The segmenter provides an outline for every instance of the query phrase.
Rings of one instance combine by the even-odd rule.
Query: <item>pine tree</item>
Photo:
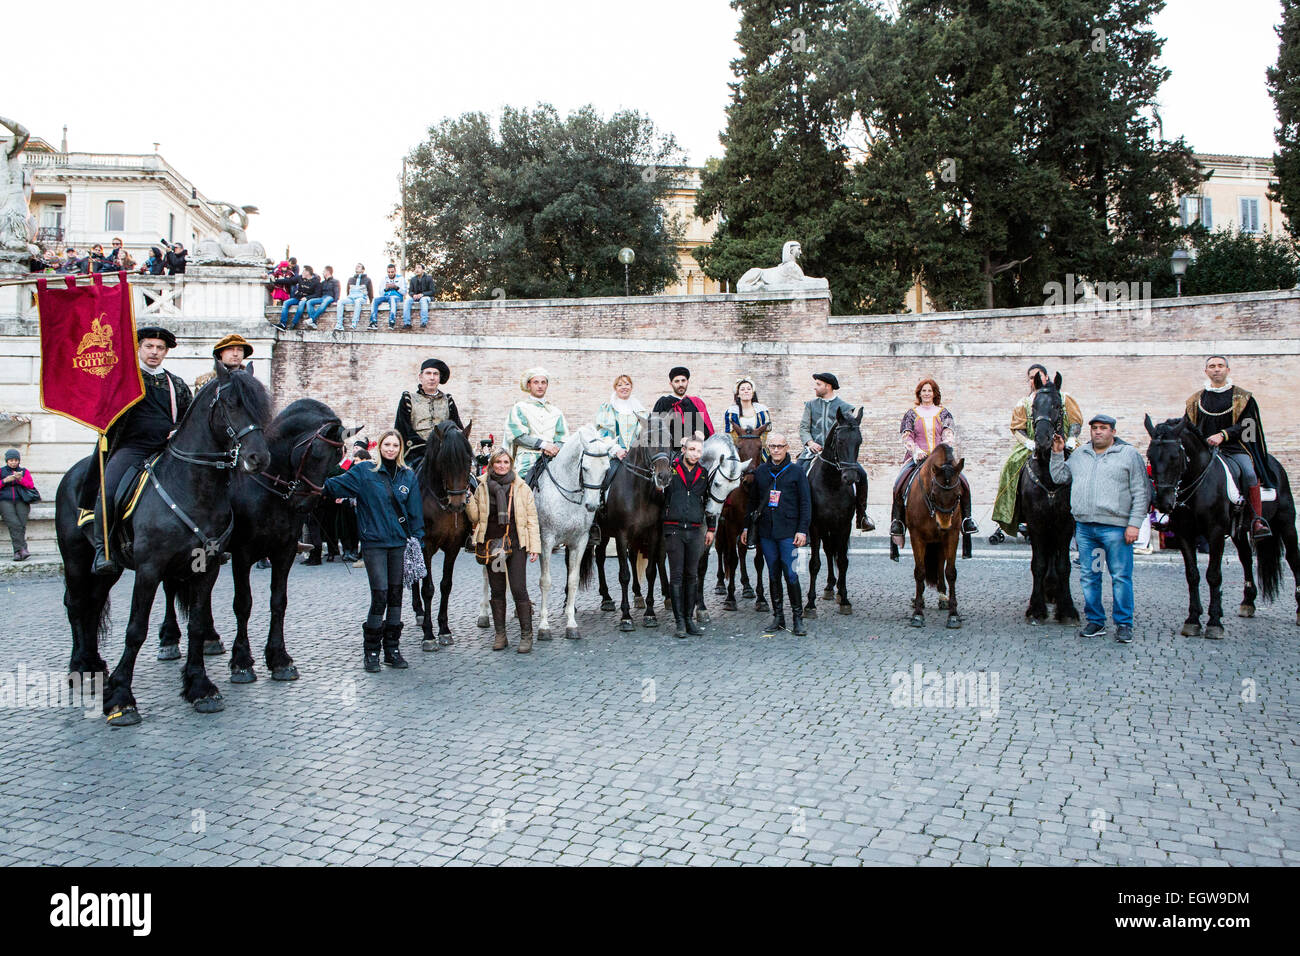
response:
[[[1276,137],[1279,147],[1273,157],[1275,182],[1269,189],[1269,199],[1279,203],[1286,219],[1288,232],[1293,239],[1300,239],[1300,4],[1295,0],[1282,0],[1282,21],[1275,29],[1280,40],[1277,64],[1267,70],[1268,87],[1275,104],[1279,122]]]

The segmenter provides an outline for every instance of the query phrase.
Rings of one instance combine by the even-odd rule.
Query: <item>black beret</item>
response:
[[[440,374],[440,382],[444,384],[449,381],[450,375],[450,370],[448,365],[442,360],[433,358],[429,358],[422,363],[420,371],[422,372],[429,368],[436,368]]]
[[[156,326],[149,326],[137,329],[137,341],[141,342],[146,339],[160,339],[171,349],[176,347],[177,341],[173,333],[164,328]]]
[[[835,390],[839,390],[840,386],[837,378],[833,373],[827,372],[813,373],[813,379],[822,381],[828,384]]]
[[[689,369],[683,366],[676,366],[669,371],[669,379],[670,381],[680,375],[689,379],[691,376]]]

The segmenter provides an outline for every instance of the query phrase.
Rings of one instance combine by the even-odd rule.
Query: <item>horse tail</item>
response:
[[[924,560],[925,570],[925,577],[927,584],[937,588],[939,583],[939,573],[942,556],[941,543],[926,543],[925,548]]]
[[[174,581],[174,597],[175,609],[179,618],[188,622],[194,607],[197,602],[197,591],[195,579],[184,578]]]
[[[1275,532],[1266,538],[1255,541],[1255,548],[1259,571],[1258,575],[1260,590],[1265,600],[1271,602],[1276,599],[1282,578],[1281,544],[1280,535]]]
[[[588,536],[587,542],[581,557],[579,572],[579,588],[585,588],[590,584],[595,566],[595,561],[598,544],[598,535],[593,533]],[[599,539],[602,544],[604,539]]]

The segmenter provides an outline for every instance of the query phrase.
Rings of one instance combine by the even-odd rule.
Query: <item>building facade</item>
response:
[[[1237,230],[1245,233],[1279,235],[1285,232],[1285,221],[1280,205],[1268,198],[1269,186],[1275,183],[1271,158],[1212,154],[1194,154],[1210,176],[1196,192],[1179,198],[1179,219],[1184,226],[1197,222],[1212,231],[1220,229]]]

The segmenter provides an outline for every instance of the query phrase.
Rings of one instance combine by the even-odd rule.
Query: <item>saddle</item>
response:
[[[895,500],[905,505],[908,499],[911,487],[921,470],[920,464],[913,461],[912,466],[909,471],[901,476],[896,482],[893,491],[895,496]]]
[[[133,567],[133,531],[131,519],[148,482],[149,468],[162,454],[156,453],[143,461],[125,474],[113,494],[109,517],[109,536],[108,545],[115,561],[124,567]],[[93,522],[94,510],[79,508],[77,524],[80,529]]]
[[[548,466],[551,459],[546,454],[539,453],[531,469],[527,481],[527,486],[535,493],[538,489],[541,477]]]

